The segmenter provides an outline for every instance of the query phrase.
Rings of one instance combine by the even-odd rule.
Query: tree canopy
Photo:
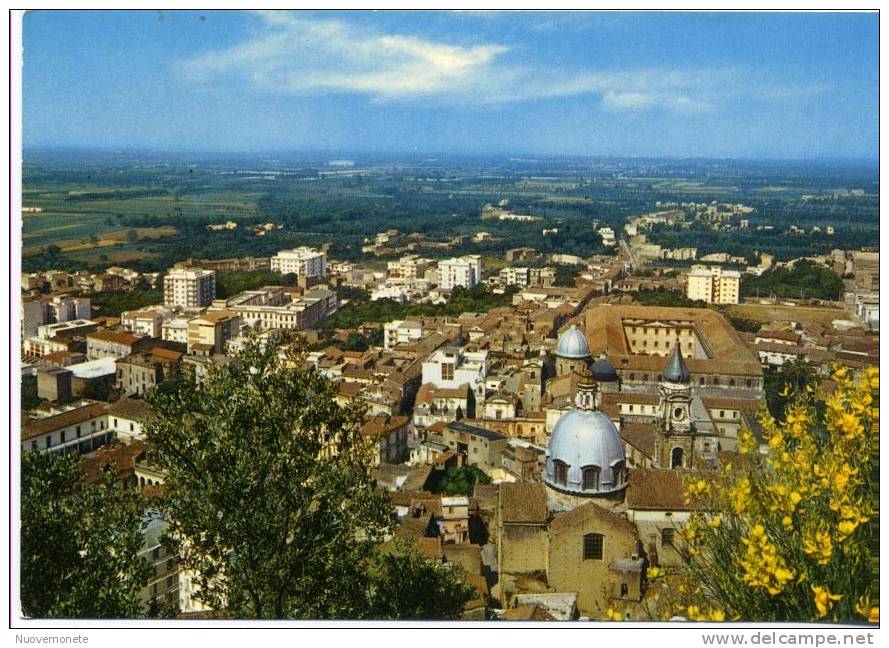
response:
[[[104,472],[97,484],[82,486],[82,475],[75,456],[34,452],[23,455],[21,466],[21,601],[23,613],[31,618],[129,618],[145,616],[147,611],[138,598],[139,591],[148,583],[150,564],[138,554],[143,547],[144,503],[137,494],[121,487],[110,471]]]
[[[295,339],[282,349],[262,348],[254,340],[228,364],[212,367],[200,386],[188,375],[169,394],[153,393],[148,397],[157,417],[146,426],[146,434],[155,451],[154,461],[168,473],[162,510],[170,525],[170,535],[178,544],[182,565],[197,575],[198,598],[213,608],[241,618],[359,618],[388,614],[392,609],[379,603],[400,580],[379,567],[379,546],[392,530],[393,513],[385,493],[378,490],[371,474],[371,442],[359,432],[364,414],[359,406],[340,407],[335,401],[335,386],[307,366]],[[373,576],[382,574],[383,581],[374,584]],[[426,586],[435,589],[435,582],[427,580]]]

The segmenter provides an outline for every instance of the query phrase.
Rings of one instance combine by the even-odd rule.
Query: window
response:
[[[553,463],[554,479],[556,484],[564,486],[567,485],[567,476],[568,468],[567,464],[556,459]]]
[[[623,598],[627,596],[628,594],[628,587],[627,583],[621,583],[620,590],[620,597]]]
[[[661,542],[662,546],[674,546],[675,529],[671,528],[666,528],[661,530]]]
[[[76,433],[77,437],[80,437],[81,433],[81,428],[78,424],[78,426],[76,426]]]
[[[442,380],[446,380],[449,381],[454,379],[454,364],[450,363],[444,363],[441,370]]]
[[[160,552],[159,547],[155,547],[152,552],[152,559],[156,561],[159,557]]]
[[[603,552],[604,536],[596,533],[584,535],[583,542],[583,556],[584,560],[603,560]]]
[[[725,412],[726,411],[722,410],[720,412],[720,418],[724,418],[725,416]]]
[[[31,441],[31,450],[35,452],[38,450],[38,443],[36,439]]]
[[[582,474],[582,481],[583,479],[582,487],[584,491],[596,491],[599,489],[600,479],[600,469],[596,466],[588,466],[583,469]]]
[[[612,466],[613,480],[614,485],[617,486],[623,483],[625,465],[623,461],[619,461]]]
[[[700,386],[704,386],[705,382],[705,380],[702,376],[699,380],[699,384]]]
[[[64,443],[66,439],[66,431],[64,430],[62,430],[60,434],[60,443]]]

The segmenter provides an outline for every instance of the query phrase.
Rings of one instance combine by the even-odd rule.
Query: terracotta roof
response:
[[[623,329],[625,320],[640,320],[644,322],[677,321],[693,323],[713,358],[705,359],[687,358],[686,363],[691,373],[714,373],[732,375],[761,375],[762,370],[757,359],[722,315],[711,309],[660,307],[633,305],[597,305],[586,309],[586,318],[585,332],[590,343],[590,350],[593,355],[604,353],[618,370],[637,370],[659,372],[665,368],[667,359],[658,356],[632,355]]]
[[[143,443],[136,441],[129,445],[119,444],[101,449],[92,455],[81,459],[80,467],[84,475],[83,479],[86,484],[91,484],[99,481],[102,471],[109,466],[120,480],[126,480],[133,471],[136,458],[145,452],[146,447]]]
[[[131,420],[150,420],[154,418],[154,411],[144,400],[125,397],[113,403],[108,408],[108,414]]]
[[[119,344],[133,346],[143,338],[124,332],[106,330],[89,333],[87,336],[87,340],[97,340]]]
[[[556,619],[543,607],[537,604],[528,604],[519,606],[508,610],[500,616],[500,620],[509,621],[551,621]]]
[[[32,419],[22,424],[21,440],[25,441],[39,436],[43,434],[88,421],[104,415],[106,410],[106,403],[92,403],[85,406],[55,415],[39,419]]]
[[[658,430],[657,424],[651,423],[635,423],[629,422],[623,424],[620,429],[620,436],[624,441],[644,454],[648,457],[653,459],[655,454],[655,447]]]
[[[550,524],[551,531],[555,532],[580,523],[592,517],[613,527],[634,535],[636,534],[635,526],[628,520],[592,502],[588,502],[574,509],[557,515]]]
[[[397,416],[379,415],[371,417],[362,427],[360,432],[367,437],[382,437],[406,425],[411,419],[405,416]]]
[[[547,505],[546,493],[543,484],[537,483],[516,482],[514,483],[501,483],[499,489],[499,500],[500,518],[503,523],[530,524],[545,524],[549,515]]]
[[[682,511],[689,510],[689,506],[685,502],[685,487],[682,480],[684,476],[701,473],[671,469],[641,469],[637,468],[629,470],[629,482],[626,501],[628,509],[651,510],[671,510]]]
[[[701,402],[709,409],[728,409],[741,410],[756,409],[761,401],[757,401],[745,399],[728,398],[720,397],[703,397]]]

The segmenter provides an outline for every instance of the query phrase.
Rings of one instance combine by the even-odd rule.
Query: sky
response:
[[[831,13],[437,12],[29,11],[23,18],[23,140],[26,147],[74,147],[209,151],[307,151],[781,158],[878,158],[878,17],[876,13]]]

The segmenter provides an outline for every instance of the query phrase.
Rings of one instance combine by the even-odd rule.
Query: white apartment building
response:
[[[323,277],[327,276],[327,267],[326,254],[310,247],[303,246],[289,250],[282,250],[270,259],[270,269],[281,274],[294,274],[301,278],[317,276]]]
[[[172,319],[173,315],[172,309],[159,306],[149,306],[140,310],[134,311],[126,311],[121,314],[121,328],[133,334],[157,338],[160,338],[162,334],[162,326],[166,320]]]
[[[608,247],[612,247],[616,245],[617,241],[613,229],[609,227],[601,227],[598,231],[602,239],[602,244]]]
[[[443,290],[451,290],[458,287],[471,288],[480,282],[482,277],[482,258],[478,255],[468,255],[462,257],[449,259],[439,262],[438,271],[439,288]]]
[[[468,383],[474,394],[483,398],[485,391],[485,380],[489,368],[488,351],[465,351],[460,348],[452,347],[438,350],[426,361],[422,365],[422,383],[433,385],[440,388],[457,388]]]
[[[702,301],[706,303],[727,304],[739,304],[740,288],[740,275],[739,271],[725,270],[719,267],[693,266],[687,277],[687,295],[689,299]]]
[[[215,297],[215,272],[211,270],[193,268],[189,269],[172,269],[164,278],[164,305],[168,307],[197,308],[209,306]]]
[[[57,296],[50,298],[23,299],[21,317],[21,333],[23,338],[35,336],[39,327],[45,324],[59,323],[75,320],[88,320],[91,316],[91,303],[89,298],[75,298],[63,296]]]
[[[161,338],[166,341],[182,343],[187,343],[187,336],[188,318],[175,318],[163,322],[161,326]]]
[[[521,286],[527,286],[530,284],[529,273],[529,268],[525,267],[508,267],[500,270],[499,277],[504,284],[508,286],[516,285]]]
[[[420,340],[423,336],[423,326],[422,322],[412,321],[395,320],[384,324],[384,348],[388,351],[400,344],[406,344]]]

